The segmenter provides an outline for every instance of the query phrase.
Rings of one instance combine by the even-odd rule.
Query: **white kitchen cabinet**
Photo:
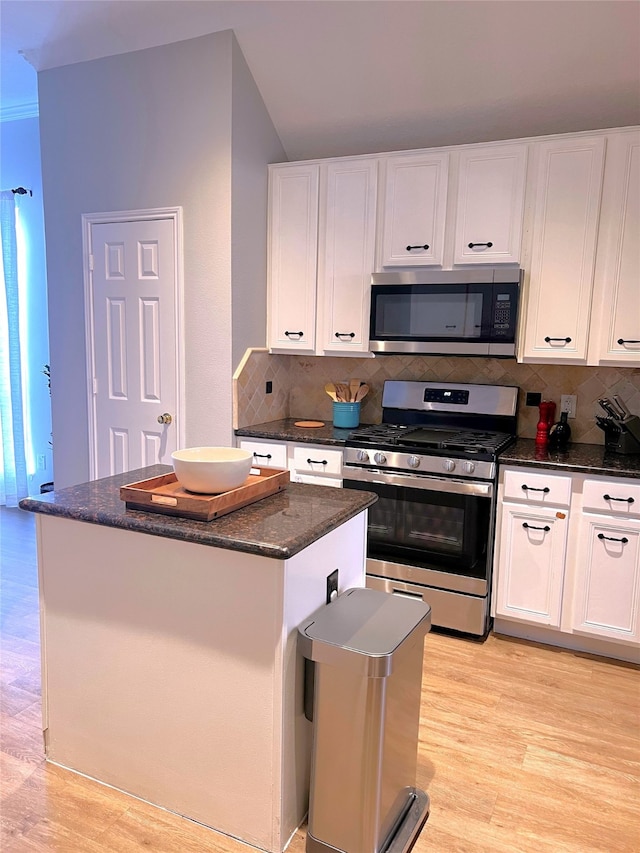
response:
[[[454,258],[454,264],[478,264],[519,263],[521,248],[527,156],[527,144],[510,144],[502,146],[481,146],[463,149],[459,154],[458,175],[458,191],[456,215]]]
[[[376,158],[346,159],[322,163],[270,166],[269,281],[269,346],[272,351],[317,354],[368,355],[368,339],[370,279],[374,266],[376,216],[377,162]]]
[[[313,353],[315,348],[316,322],[316,295],[319,183],[320,166],[312,163],[269,169],[269,276],[268,280],[269,302],[268,322],[269,346],[276,350]]]
[[[362,354],[369,351],[369,319],[371,274],[374,268],[376,212],[377,174],[378,162],[374,159],[329,162],[322,170],[323,202],[321,206],[320,237],[320,250],[318,260],[318,306],[317,353]]]
[[[384,196],[382,205],[381,267],[402,267],[442,265],[443,261],[449,152],[421,152],[395,155],[383,158],[384,180]]]
[[[522,619],[531,622],[556,627],[560,626],[568,525],[568,512],[564,498],[568,482],[570,491],[570,477],[546,472],[535,474],[525,470],[507,472],[510,477],[505,485],[508,495],[516,480],[528,485],[535,478],[534,493],[522,489],[512,493],[515,499],[501,503],[497,532],[499,543],[497,560],[496,615]],[[562,508],[540,504],[554,494],[559,495]],[[535,503],[529,503],[528,494],[536,495]]]
[[[589,340],[589,364],[640,367],[640,131],[634,129],[613,133],[608,138],[599,236],[595,272],[593,307]]]
[[[635,660],[640,648],[640,480],[622,477],[593,476],[580,473],[568,474],[537,468],[506,466],[500,471],[494,557],[493,614],[498,632]]]
[[[585,513],[580,517],[572,628],[579,632],[619,640],[640,642],[640,522],[627,519]]]
[[[606,137],[602,135],[579,135],[539,142],[533,146],[536,161],[535,196],[523,361],[586,362],[603,173]]]
[[[342,470],[343,452],[341,448],[303,443],[247,438],[239,438],[238,446],[253,453],[255,466],[289,469],[291,481],[295,482],[340,487],[342,483]]]

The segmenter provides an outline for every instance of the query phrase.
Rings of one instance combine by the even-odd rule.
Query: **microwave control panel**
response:
[[[508,337],[513,340],[518,295],[511,290],[499,286],[494,289],[493,309],[492,316],[491,337],[495,338]]]

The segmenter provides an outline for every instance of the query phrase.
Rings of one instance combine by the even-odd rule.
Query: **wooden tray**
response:
[[[251,473],[243,485],[235,489],[218,494],[208,495],[189,492],[179,484],[174,472],[120,487],[120,497],[128,508],[205,521],[210,521],[284,489],[289,482],[290,476],[288,469],[261,467],[251,469],[260,473]]]

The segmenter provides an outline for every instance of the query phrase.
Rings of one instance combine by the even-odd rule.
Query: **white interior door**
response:
[[[90,389],[93,399],[91,425],[93,454],[92,477],[105,477],[162,462],[170,464],[170,453],[178,447],[179,398],[177,253],[175,218],[157,218],[111,222],[91,222],[89,226],[89,302],[88,333],[92,346]]]

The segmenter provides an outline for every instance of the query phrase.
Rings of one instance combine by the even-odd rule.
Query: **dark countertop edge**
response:
[[[498,459],[499,466],[512,465],[587,474],[598,476],[640,478],[640,455],[630,455],[614,454],[606,451],[603,445],[573,443],[564,451],[546,451],[546,457],[542,455],[533,439],[518,438],[516,442],[502,452]]]
[[[290,536],[288,545],[275,545],[227,534],[216,535],[211,526],[213,522],[200,521],[130,509],[116,511],[93,509],[79,504],[67,505],[55,503],[56,491],[40,497],[28,497],[21,500],[18,505],[22,510],[52,516],[166,538],[246,553],[279,560],[289,559],[325,535],[371,506],[378,499],[376,494],[362,491],[349,491],[350,505],[335,510],[331,519],[321,524],[316,523],[313,533],[303,531],[299,536]],[[118,478],[105,478],[103,487],[107,490],[113,481],[119,479],[124,483],[133,481],[129,475]],[[259,505],[257,502],[221,518],[222,521]],[[308,486],[303,488],[323,489],[330,488],[326,486]],[[286,490],[271,496],[272,499],[287,493]],[[89,485],[94,487],[101,481],[94,481]],[[65,490],[60,490],[57,495],[63,495]],[[70,492],[79,487],[70,487]],[[289,484],[295,487],[300,484]]]

